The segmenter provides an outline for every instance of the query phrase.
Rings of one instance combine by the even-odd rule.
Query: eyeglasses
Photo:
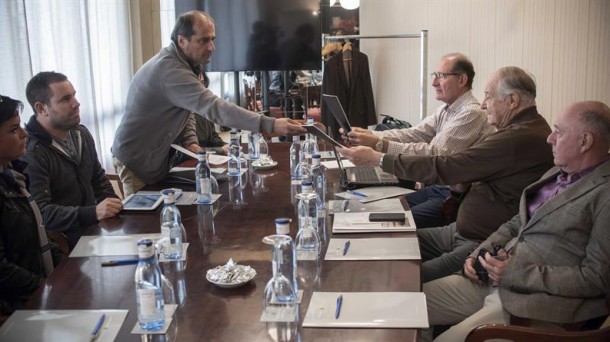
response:
[[[459,73],[455,73],[451,72],[447,73],[439,72],[434,72],[429,75],[434,79],[436,79],[443,80],[447,78],[447,76],[456,75],[460,75]]]

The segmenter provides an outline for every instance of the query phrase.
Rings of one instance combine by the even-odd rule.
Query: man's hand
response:
[[[220,148],[222,149],[222,154],[224,155],[228,155],[229,149],[229,145],[227,144],[228,145],[224,145]],[[240,148],[241,150],[241,145]]]
[[[203,151],[202,147],[197,144],[193,143],[195,144],[192,144],[187,147],[186,148],[190,151],[196,154],[199,152]]]
[[[502,278],[504,272],[508,264],[510,259],[505,250],[500,248],[497,255],[493,256],[489,253],[485,253],[485,258],[479,257],[479,262],[480,260],[482,266],[488,271],[489,277],[493,282],[494,286],[498,286]]]
[[[288,135],[298,135],[307,133],[306,129],[302,127],[300,123],[294,120],[286,118],[275,119],[273,135],[275,136]]]
[[[338,150],[341,154],[349,159],[354,165],[361,166],[379,166],[379,161],[383,153],[376,151],[369,147],[361,146],[348,148],[347,147],[339,148]]]
[[[464,276],[465,276],[471,280],[477,282],[481,282],[479,279],[475,269],[474,270],[475,259],[470,257],[468,257],[465,262],[463,268],[462,272]]]
[[[352,146],[358,146],[358,145],[371,147],[374,148],[376,143],[380,138],[375,135],[370,131],[362,128],[357,127],[353,127],[351,131],[347,135],[348,140]]]
[[[106,198],[96,206],[96,217],[98,221],[107,218],[113,217],[117,215],[121,211],[123,207],[121,200],[114,198]]]

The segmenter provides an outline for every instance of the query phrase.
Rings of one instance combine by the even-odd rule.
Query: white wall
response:
[[[473,87],[475,96],[481,101],[485,82],[493,71],[503,66],[514,65],[524,68],[534,75],[538,86],[537,102],[539,110],[550,123],[565,105],[575,101],[588,100],[598,100],[610,105],[610,1],[606,0],[361,0],[360,21],[362,35],[402,34],[416,33],[427,28],[429,36],[428,73],[433,72],[441,56],[450,52],[459,51],[469,56],[475,67],[476,75]],[[378,113],[390,114],[409,121],[414,124],[419,122],[419,39],[369,39],[361,41],[361,50],[368,55]],[[428,77],[428,114],[440,104],[433,96]]]

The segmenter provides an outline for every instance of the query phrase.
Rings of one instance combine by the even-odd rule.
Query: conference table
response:
[[[95,257],[69,258],[61,263],[27,303],[25,309],[59,310],[126,309],[129,313],[118,334],[116,341],[339,341],[418,341],[418,329],[351,329],[306,328],[301,326],[313,291],[352,292],[420,292],[420,261],[321,261],[302,287],[304,293],[299,308],[298,323],[260,323],[263,306],[263,291],[272,274],[271,263],[271,247],[261,242],[262,237],[275,233],[274,219],[278,217],[292,217],[291,235],[294,239],[297,230],[295,188],[291,183],[289,167],[289,143],[269,143],[270,155],[278,164],[276,168],[269,170],[253,170],[251,166],[241,178],[241,184],[236,184],[236,176],[219,183],[221,197],[215,206],[203,205],[179,206],[189,242],[186,261],[160,263],[164,274],[173,286],[174,302],[179,305],[166,335],[136,335],[130,333],[137,321],[134,276],[136,265],[101,267],[101,262],[116,259],[116,257]],[[160,230],[159,217],[160,209],[150,212],[122,212],[118,217],[104,220],[97,225],[88,228],[84,235],[158,234]],[[205,274],[207,270],[226,263],[231,258],[241,265],[249,265],[256,270],[257,276],[245,285],[235,288],[220,288],[206,280]],[[338,170],[327,170],[328,199],[334,199],[333,193],[340,191]],[[331,229],[332,217],[327,216],[324,240],[328,241],[333,236]],[[413,233],[365,234],[370,237],[413,236]],[[176,185],[159,184],[149,188],[155,190]],[[341,237],[360,238],[363,234],[341,234]],[[194,191],[194,186],[180,186],[184,191]],[[323,259],[326,243],[321,254]]]

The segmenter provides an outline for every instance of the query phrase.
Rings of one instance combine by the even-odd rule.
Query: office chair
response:
[[[546,330],[514,325],[500,324],[484,324],[472,330],[467,337],[465,342],[482,342],[491,339],[505,339],[517,342],[605,342],[610,341],[610,326],[596,330],[571,332],[563,331]]]

